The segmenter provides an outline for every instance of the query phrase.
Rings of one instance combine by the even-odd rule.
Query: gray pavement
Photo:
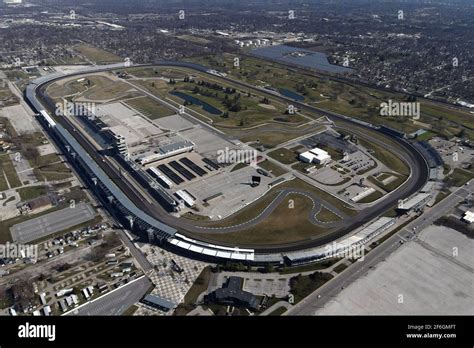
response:
[[[66,208],[35,218],[26,221],[15,225],[10,228],[13,242],[23,244],[31,242],[57,232],[65,230],[72,227],[86,222],[93,219],[96,215],[96,213],[90,204],[80,203],[73,208]]]
[[[462,187],[458,189],[435,206],[413,221],[400,231],[393,235],[366,255],[364,261],[354,263],[339,275],[315,291],[297,304],[284,315],[315,315],[316,311],[321,309],[330,301],[336,298],[342,290],[367,273],[372,268],[385,259],[402,245],[400,241],[408,241],[416,237],[413,228],[418,231],[430,225],[440,217],[444,215],[473,192],[474,180],[471,180],[470,184]]]
[[[74,310],[67,313],[64,315],[95,316],[109,316],[120,315],[126,311],[131,306],[142,299],[152,284],[148,278],[144,276],[107,294],[102,296],[97,299],[83,305]]]

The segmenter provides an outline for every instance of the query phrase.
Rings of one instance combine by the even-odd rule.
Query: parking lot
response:
[[[14,242],[24,244],[44,237],[57,232],[66,230],[71,227],[79,225],[93,219],[96,214],[91,205],[83,203],[78,203],[75,208],[66,208],[17,224],[11,227],[10,231]]]
[[[322,309],[317,311],[316,315],[471,315],[474,311],[474,299],[472,275],[474,264],[474,255],[471,251],[474,247],[474,240],[455,230],[440,226],[431,226],[420,232],[419,241],[411,241],[399,249],[384,262],[342,291],[337,297],[326,304]],[[456,250],[457,254],[452,253]]]
[[[452,167],[460,167],[462,163],[472,163],[474,158],[474,149],[464,146],[456,144],[455,142],[449,141],[436,137],[429,141],[430,145],[437,151],[439,152],[441,156],[445,163]]]
[[[268,189],[268,184],[276,179],[259,175],[253,167],[247,166],[231,173],[229,168],[211,177],[202,179],[198,181],[185,186],[186,190],[196,197],[199,197],[201,213],[215,219],[223,218],[242,208],[246,205],[252,202],[265,193]],[[257,175],[261,177],[261,182],[259,186],[255,187],[250,186],[253,175]],[[220,194],[222,194],[215,198],[207,201],[208,206],[202,206],[202,200]]]

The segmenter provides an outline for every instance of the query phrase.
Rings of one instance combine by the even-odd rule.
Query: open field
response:
[[[382,197],[383,197],[383,193],[379,191],[376,191],[371,194],[365,197],[358,201],[358,203],[371,203]]]
[[[211,234],[199,234],[209,240],[228,242],[230,244],[235,243],[241,245],[267,245],[296,242],[316,236],[320,236],[329,232],[328,230],[311,224],[307,221],[309,214],[313,207],[313,202],[306,197],[296,194],[291,194],[262,222],[253,228],[235,233]],[[294,200],[294,208],[289,208],[288,200]]]
[[[455,168],[452,174],[448,176],[445,180],[448,184],[454,186],[459,187],[465,184],[474,177],[474,173],[472,171],[462,170],[464,169]]]
[[[61,180],[66,179],[72,176],[72,172],[65,164],[57,154],[47,154],[49,155],[39,156],[34,158],[30,160],[30,164],[32,168],[37,179],[41,181],[48,180],[48,181]]]
[[[118,62],[123,62],[124,60],[116,55],[101,49],[92,46],[82,44],[74,46],[74,50],[79,53],[79,54],[96,63],[99,64]]]
[[[286,173],[286,170],[275,164],[267,160],[264,161],[258,164],[258,166],[267,171],[276,177],[280,176]]]
[[[0,175],[3,175],[4,172],[11,188],[22,186],[22,184],[18,177],[18,176],[9,156],[5,154],[0,156]]]
[[[128,96],[133,96],[138,95],[138,92],[133,90],[133,88],[126,84],[120,81],[115,81],[107,77],[100,75],[91,75],[86,77],[86,83],[88,87],[87,91],[81,94],[80,98],[78,97],[74,98],[79,101],[84,99],[94,101],[106,100],[111,100]]]
[[[298,156],[296,152],[285,148],[282,148],[275,150],[268,153],[268,156],[284,164],[290,164],[294,163],[298,161],[297,156]]]
[[[235,128],[251,127],[269,122],[279,124],[298,125],[305,121],[304,117],[297,115],[285,115],[287,106],[270,98],[264,98],[261,94],[249,93],[220,80],[216,80],[211,77],[188,71],[190,75],[197,75],[194,80],[176,80],[172,83],[156,79],[134,81],[152,93],[163,98],[167,97],[179,104],[183,104],[199,113],[211,118],[216,127]],[[148,74],[161,76],[163,69],[148,68]],[[142,69],[132,73],[136,76],[146,76],[146,70]]]
[[[391,152],[373,143],[369,143],[363,139],[359,139],[359,143],[366,148],[373,151],[373,156],[380,161],[389,168],[393,170],[398,173],[405,175],[409,175],[409,168],[401,159]]]
[[[233,67],[234,54],[225,54],[221,57],[206,56],[191,58],[190,61],[202,64],[228,74],[233,77],[254,85],[267,86],[279,91],[284,89],[303,97],[305,102],[310,103],[318,102],[317,106],[327,110],[339,113],[366,121],[377,125],[384,124],[407,133],[412,133],[421,127],[412,119],[405,117],[396,118],[386,117],[381,117],[379,113],[380,104],[389,100],[400,101],[406,101],[406,97],[400,93],[396,93],[374,89],[369,87],[331,80],[326,77],[320,76],[307,72],[295,73],[295,68],[289,68],[274,62],[267,61],[253,57],[239,56],[240,62],[240,68]],[[442,105],[425,100],[421,100],[420,104],[421,117],[418,121],[423,124],[427,124],[432,131],[446,137],[457,136],[462,129],[471,140],[474,140],[473,119],[469,112]]]
[[[46,186],[31,186],[27,187],[23,187],[17,190],[21,197],[22,201],[27,201],[41,196],[47,194],[48,190]]]
[[[324,207],[322,207],[320,211],[316,216],[317,219],[322,222],[330,222],[339,221],[341,218],[332,212],[328,209]]]
[[[140,98],[129,99],[125,103],[138,111],[143,114],[147,117],[152,120],[168,116],[175,114],[175,112],[166,107],[159,103],[148,97],[138,97]]]
[[[384,190],[388,192],[390,192],[396,189],[401,185],[404,183],[408,176],[402,175],[393,174],[391,175],[396,177],[396,180],[394,180],[387,184],[386,185],[372,176],[370,176],[366,179],[368,180]],[[363,203],[362,200],[359,202]]]

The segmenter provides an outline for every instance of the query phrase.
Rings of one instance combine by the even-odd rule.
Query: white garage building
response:
[[[304,152],[299,155],[299,159],[304,162],[309,163],[314,163],[324,165],[330,162],[331,160],[331,156],[325,151],[319,148],[314,148],[314,149]]]

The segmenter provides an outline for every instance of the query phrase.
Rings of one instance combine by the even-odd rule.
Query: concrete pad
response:
[[[10,228],[13,242],[24,244],[44,237],[57,232],[63,231],[74,226],[81,224],[93,219],[97,215],[91,205],[83,203],[78,203],[75,208],[67,208],[57,211],[35,218],[26,221],[15,225]]]
[[[47,144],[43,145],[37,146],[37,150],[38,150],[40,156],[43,156],[56,153],[56,151],[53,145],[51,144]]]
[[[430,227],[422,233],[421,242],[412,241],[406,244],[362,278],[353,283],[339,294],[336,299],[330,301],[322,309],[317,311],[316,315],[472,315],[474,311],[474,283],[472,251],[474,247],[474,239],[471,239],[456,231],[445,227]],[[452,246],[457,246],[459,250],[459,257],[452,258]],[[399,303],[401,298],[403,302]]]
[[[164,117],[154,120],[153,122],[161,128],[173,131],[181,131],[190,128],[194,126],[194,124],[186,119],[180,115],[173,115],[165,117]]]
[[[12,105],[14,106],[5,107],[0,110],[0,117],[8,118],[16,132],[21,135],[24,134],[29,134],[40,131],[40,128],[38,124],[27,112],[22,105]]]

